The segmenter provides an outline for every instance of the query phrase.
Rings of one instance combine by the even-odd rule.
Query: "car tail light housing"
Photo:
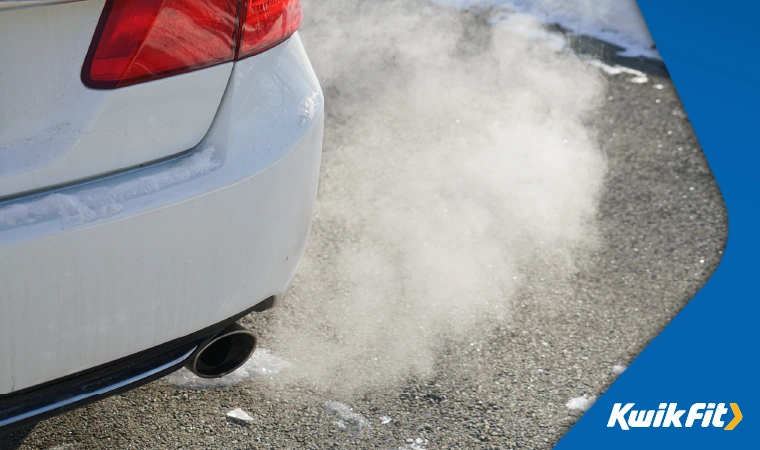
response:
[[[251,0],[243,2],[238,50],[238,58],[254,55],[277,45],[293,34],[298,28],[302,22],[300,0],[283,1],[279,0]]]
[[[99,89],[113,89],[167,77],[259,54],[286,40],[299,28],[302,18],[300,0],[107,0],[82,69],[82,82],[89,87]]]

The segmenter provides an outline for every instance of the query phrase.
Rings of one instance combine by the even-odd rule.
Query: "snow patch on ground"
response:
[[[124,210],[123,202],[139,196],[149,194],[173,185],[181,183],[210,171],[219,166],[220,162],[213,159],[214,147],[208,147],[181,160],[169,169],[112,185],[86,189],[70,194],[54,193],[26,202],[13,203],[4,207],[0,206],[0,226],[29,225],[44,219],[58,218],[63,224],[85,223],[117,214]]]
[[[208,379],[198,377],[188,370],[183,368],[165,377],[164,381],[172,385],[182,388],[202,390],[207,389],[222,388],[238,384],[249,379],[271,376],[275,375],[289,365],[287,362],[273,355],[266,349],[257,349],[248,361],[242,366],[232,373],[221,378]]]
[[[612,368],[613,371],[615,375],[619,376],[620,375],[626,370],[626,366],[620,365],[614,365]]]
[[[383,425],[385,425],[391,422],[393,420],[389,417],[385,416],[381,416],[380,419],[380,423]]]
[[[567,39],[562,34],[536,28],[535,23],[558,24],[576,34],[588,35],[627,49],[619,54],[623,56],[643,56],[660,59],[657,51],[652,49],[654,44],[635,2],[630,0],[464,0],[428,0],[433,3],[460,9],[496,8],[503,14],[491,14],[491,22],[497,23],[509,17],[509,29],[531,41],[539,41],[558,52],[568,51]],[[626,81],[638,84],[648,83],[649,77],[643,72],[619,65],[612,66],[591,58],[583,58],[591,65],[598,68],[608,75],[631,75]]]
[[[589,396],[584,395],[581,397],[573,398],[568,401],[566,405],[567,409],[585,412],[587,410],[592,406],[595,401],[597,397],[593,395]]]
[[[327,415],[338,419],[333,423],[337,426],[342,429],[350,428],[356,431],[358,431],[369,425],[369,421],[363,416],[357,413],[354,413],[351,408],[344,404],[339,402],[328,402],[324,404],[324,409]]]
[[[418,438],[414,439],[410,438],[406,440],[406,445],[403,447],[399,447],[399,450],[413,449],[418,450],[425,450],[428,443],[427,439]]]
[[[653,40],[637,5],[634,0],[428,0],[434,3],[459,9],[482,8],[502,8],[506,10],[533,15],[540,21],[547,24],[557,24],[577,35],[588,35],[624,48],[620,56],[642,56],[659,59],[660,55],[655,48]]]
[[[633,75],[626,81],[637,84],[648,83],[648,77],[644,72],[618,65],[612,66],[595,59],[587,59],[589,64],[600,69],[608,75],[622,75],[620,74]]]
[[[245,411],[240,408],[236,408],[227,413],[226,416],[231,419],[247,423],[253,422],[254,418]]]

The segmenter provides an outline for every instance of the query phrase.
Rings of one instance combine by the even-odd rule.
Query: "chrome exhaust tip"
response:
[[[236,370],[248,360],[256,348],[257,338],[255,334],[237,323],[233,323],[220,332],[216,337],[200,349],[185,367],[196,375],[203,378],[217,378],[222,377]]]

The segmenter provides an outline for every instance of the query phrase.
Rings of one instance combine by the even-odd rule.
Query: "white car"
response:
[[[244,315],[272,307],[282,298],[305,248],[317,187],[324,121],[322,92],[297,33],[302,18],[300,0],[0,0],[0,433],[143,384],[186,365],[199,376],[221,376],[241,365],[255,348],[255,336],[234,323]]]

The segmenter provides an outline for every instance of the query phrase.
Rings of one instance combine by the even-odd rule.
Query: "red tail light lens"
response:
[[[96,32],[83,72],[83,81],[87,86],[99,88],[115,88],[160,78],[232,60],[235,49],[234,44],[237,21],[237,0],[110,0],[106,5]]]
[[[82,82],[91,88],[112,89],[188,72],[260,53],[284,41],[296,31],[301,23],[301,0],[108,0],[102,14],[82,70]]]
[[[244,2],[241,24],[240,43],[238,50],[238,57],[240,58],[262,52],[280,43],[292,35],[301,25],[302,17],[300,0],[248,0]]]

